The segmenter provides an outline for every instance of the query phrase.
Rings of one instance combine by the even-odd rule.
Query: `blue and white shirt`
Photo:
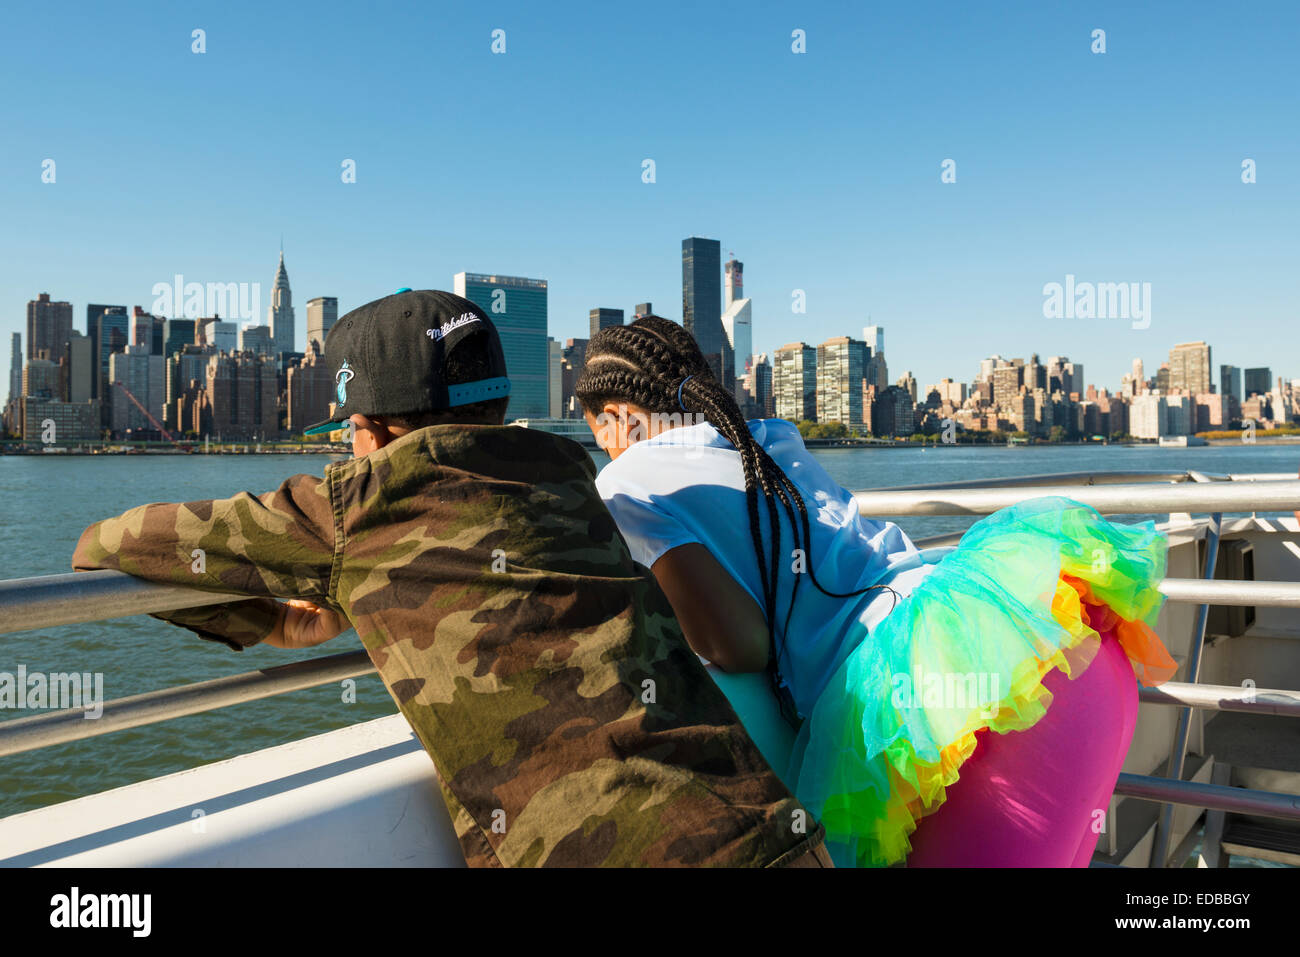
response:
[[[595,483],[637,561],[650,568],[667,551],[687,543],[701,543],[763,609],[763,589],[753,544],[740,453],[711,425],[706,423],[667,430],[654,438],[635,443],[601,471]],[[861,518],[851,493],[836,483],[808,452],[794,423],[779,419],[749,421],[750,433],[798,488],[808,508],[811,535],[805,560],[825,589],[842,594],[885,583],[904,597],[934,568],[896,524]],[[827,681],[863,634],[853,623],[872,629],[895,606],[896,598],[883,588],[850,598],[825,596],[804,574],[782,649],[781,669],[800,710],[807,716]],[[782,565],[776,604],[778,635],[784,623],[794,584],[794,538],[782,508]],[[760,518],[766,548],[771,543],[766,504],[760,499]]]

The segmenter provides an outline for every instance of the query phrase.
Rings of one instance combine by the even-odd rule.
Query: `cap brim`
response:
[[[310,427],[303,431],[302,435],[313,435],[341,430],[345,427],[345,422],[337,422],[333,420],[327,420]]]

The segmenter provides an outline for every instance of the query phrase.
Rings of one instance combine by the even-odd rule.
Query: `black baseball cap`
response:
[[[332,418],[303,430],[306,435],[336,430],[356,412],[369,416],[440,410],[508,396],[511,390],[498,332],[483,311],[471,301],[444,291],[404,289],[364,305],[338,319],[325,337],[324,356],[336,384],[336,407]],[[445,380],[446,359],[460,342],[476,333],[485,335],[490,376],[468,383],[449,385]]]

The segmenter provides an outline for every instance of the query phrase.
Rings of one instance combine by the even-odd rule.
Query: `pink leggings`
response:
[[[1087,867],[1096,845],[1108,811],[1110,798],[1134,733],[1138,708],[1137,685],[1133,669],[1113,631],[1105,631],[1096,657],[1074,681],[1056,669],[1043,680],[1055,698],[1039,722],[1025,731],[1004,733],[977,732],[978,745],[939,809],[923,819],[910,839],[913,849],[906,860],[909,867]]]

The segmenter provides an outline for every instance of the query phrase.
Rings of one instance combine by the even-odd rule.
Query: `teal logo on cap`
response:
[[[347,382],[351,380],[355,373],[349,366],[348,361],[345,359],[336,376],[336,390],[339,407],[345,406],[347,398]]]

